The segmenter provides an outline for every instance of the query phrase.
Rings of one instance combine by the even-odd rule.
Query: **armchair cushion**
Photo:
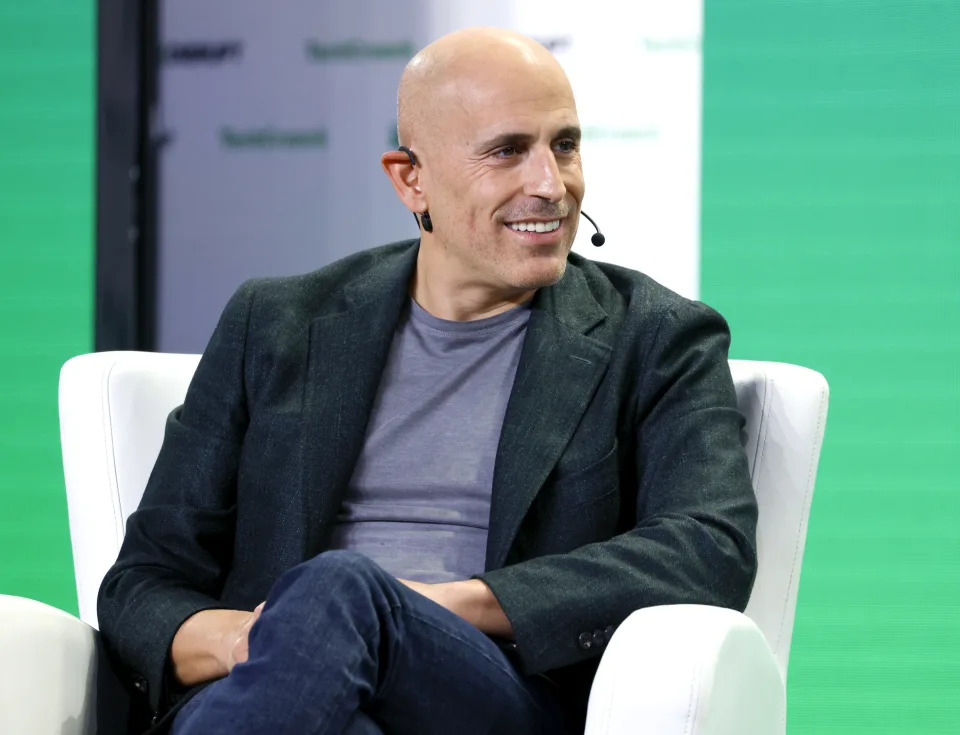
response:
[[[645,608],[632,614],[616,631],[602,659],[591,690],[586,735],[630,735],[637,732],[668,733],[675,735],[775,735],[785,733],[785,690],[774,655],[756,624],[744,614],[728,609],[698,605],[674,605]]]
[[[93,735],[96,730],[96,699],[94,695],[97,678],[96,633],[89,625],[62,611],[36,601],[0,594],[0,733],[16,733],[74,735]]]

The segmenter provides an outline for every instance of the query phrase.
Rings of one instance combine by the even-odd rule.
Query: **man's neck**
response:
[[[453,321],[472,321],[496,315],[528,301],[532,298],[536,290],[497,289],[476,279],[461,277],[452,263],[437,263],[421,249],[410,287],[410,295],[419,306],[433,316]]]

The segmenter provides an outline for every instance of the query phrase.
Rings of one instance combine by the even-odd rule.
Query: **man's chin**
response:
[[[566,258],[554,258],[547,262],[529,265],[515,273],[512,285],[516,288],[527,290],[533,290],[554,285],[561,279],[565,272],[566,264]]]

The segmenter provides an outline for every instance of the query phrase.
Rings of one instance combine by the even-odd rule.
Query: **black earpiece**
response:
[[[401,145],[398,150],[407,154],[409,158],[410,162],[412,166],[416,166],[417,162],[416,158],[413,152],[408,147]]]
[[[426,209],[419,217],[414,213],[415,220],[418,224],[418,228],[421,224],[425,232],[432,232],[433,228],[432,222],[429,213]],[[402,145],[398,147],[399,151],[406,153],[412,166],[417,166],[418,164],[415,154],[406,146]]]

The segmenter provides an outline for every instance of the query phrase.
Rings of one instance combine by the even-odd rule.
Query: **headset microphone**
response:
[[[599,228],[593,219],[582,210],[581,210],[580,214],[588,220],[594,227],[596,231],[591,237],[591,242],[594,246],[599,247],[605,243],[605,236],[600,232]]]

